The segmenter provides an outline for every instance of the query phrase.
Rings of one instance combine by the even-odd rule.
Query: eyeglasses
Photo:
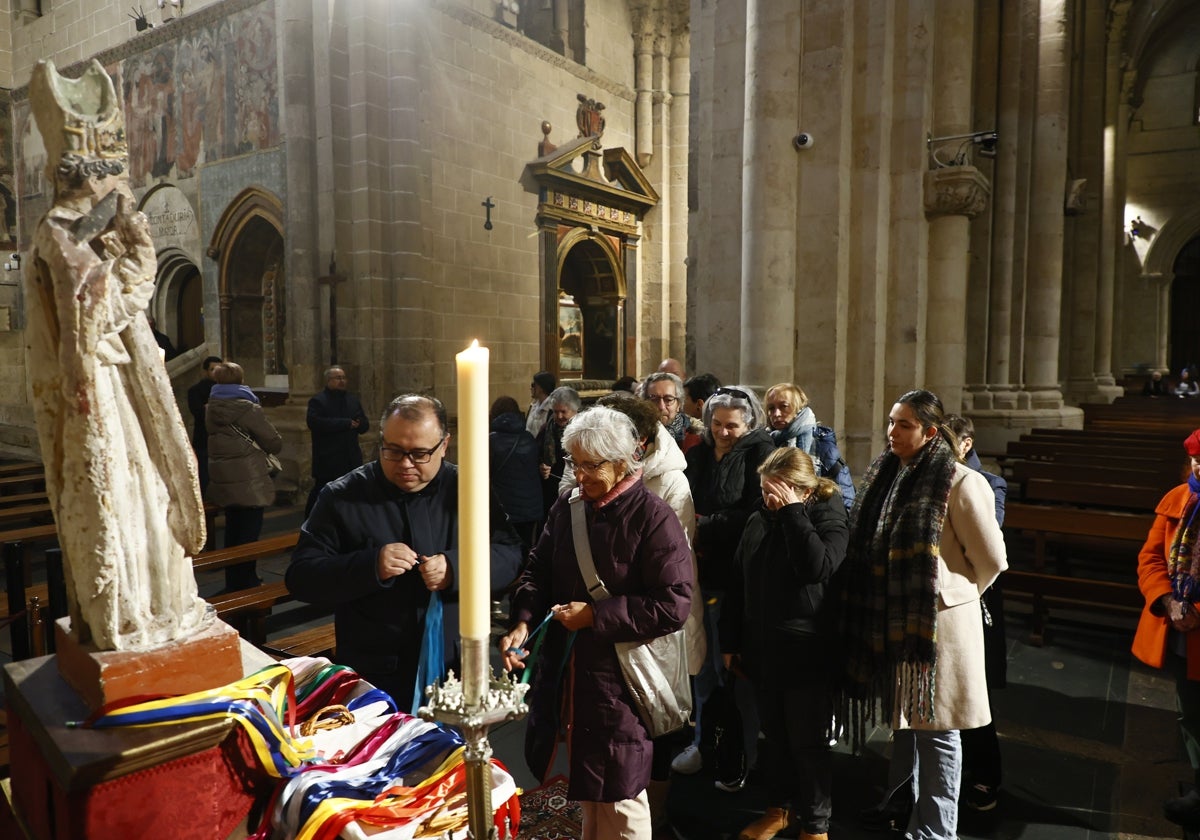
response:
[[[668,406],[672,405],[679,401],[678,398],[672,395],[665,395],[661,396],[654,396],[646,397],[650,402],[661,403]]]
[[[746,392],[739,389],[726,387],[722,387],[715,390],[714,395],[727,395],[749,401],[750,397]]]
[[[419,450],[406,450],[394,446],[384,445],[380,446],[380,458],[386,461],[399,462],[407,458],[415,465],[422,465],[430,462],[435,453],[439,450],[448,436],[443,436],[434,448]]]
[[[571,466],[575,474],[584,473],[596,474],[602,467],[612,462],[608,460],[589,462],[576,461],[568,455],[564,460],[567,465]]]

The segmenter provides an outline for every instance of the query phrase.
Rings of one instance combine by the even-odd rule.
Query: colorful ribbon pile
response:
[[[272,665],[228,686],[173,698],[133,698],[105,707],[87,721],[71,724],[95,727],[147,726],[225,718],[238,723],[247,735],[264,772],[280,780],[266,809],[270,817],[251,837],[257,840],[280,836],[302,840],[332,840],[337,837],[367,838],[362,826],[371,826],[371,838],[408,838],[428,836],[465,836],[468,821],[463,741],[455,731],[397,712],[392,698],[361,680],[353,671],[318,658],[299,658]],[[324,758],[318,749],[324,732],[302,740],[296,736],[295,722],[306,720],[330,705],[344,705],[352,712],[386,715],[369,734],[348,750]],[[518,788],[502,764],[492,761],[493,801],[502,803],[493,817],[500,837],[515,836],[519,822]]]

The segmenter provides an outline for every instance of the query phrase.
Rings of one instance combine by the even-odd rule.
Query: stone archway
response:
[[[205,343],[203,300],[203,279],[199,268],[191,258],[180,249],[172,247],[162,250],[158,255],[157,291],[150,308],[161,330],[172,338],[178,351],[183,352]]]
[[[1173,264],[1170,303],[1170,362],[1173,374],[1177,376],[1179,367],[1186,365],[1200,365],[1200,329],[1195,320],[1195,313],[1200,310],[1200,235],[1183,246]]]
[[[242,365],[248,385],[268,384],[268,377],[287,375],[284,345],[287,316],[282,204],[275,195],[259,187],[250,187],[239,194],[226,209],[216,227],[207,252],[219,264],[218,285],[220,308],[221,355]]]
[[[560,264],[558,273],[560,346],[559,359],[559,377],[566,379],[576,378],[604,380],[616,380],[624,369],[625,307],[625,277],[618,257],[620,244],[582,228],[577,228],[565,237],[559,247]]]

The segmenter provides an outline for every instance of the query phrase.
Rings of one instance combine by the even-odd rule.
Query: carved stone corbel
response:
[[[937,168],[925,173],[924,196],[925,213],[928,218],[950,215],[964,215],[972,219],[985,209],[990,195],[990,183],[976,167],[963,165]]]

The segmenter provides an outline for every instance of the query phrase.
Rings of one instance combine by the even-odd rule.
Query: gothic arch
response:
[[[1173,276],[1173,267],[1176,259],[1184,247],[1193,239],[1200,235],[1200,203],[1188,209],[1172,215],[1154,235],[1151,241],[1142,264],[1142,272],[1144,276],[1169,284]]]
[[[611,380],[618,378],[624,366],[624,327],[626,300],[626,283],[619,243],[610,237],[583,227],[568,229],[559,243],[557,281],[559,340],[559,376],[565,379],[573,378]]]
[[[244,366],[247,384],[263,384],[267,376],[286,374],[284,344],[287,316],[286,312],[283,207],[279,198],[261,187],[252,186],[239,193],[223,212],[214,230],[207,253],[218,265],[218,291],[220,306],[221,355],[234,359]]]
[[[204,344],[203,280],[199,268],[188,253],[177,247],[170,246],[157,253],[158,265],[155,296],[149,309],[162,331],[172,338],[178,351],[182,352]]]

